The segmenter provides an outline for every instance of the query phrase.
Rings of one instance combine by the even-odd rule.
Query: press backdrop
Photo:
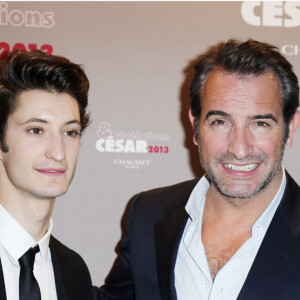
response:
[[[294,66],[299,78],[300,72],[300,1],[201,2],[0,2],[0,51],[1,55],[14,48],[41,49],[47,52],[65,56],[75,62],[83,65],[90,80],[91,86],[89,97],[92,124],[83,137],[76,175],[67,195],[57,199],[54,214],[54,235],[83,256],[90,270],[94,284],[101,284],[111,267],[116,255],[114,249],[121,235],[121,219],[128,202],[133,195],[141,191],[190,179],[201,175],[196,149],[192,143],[192,134],[187,115],[188,103],[188,86],[191,76],[191,64],[194,59],[211,45],[231,37],[241,39],[251,38],[275,44]],[[293,148],[286,153],[284,164],[291,174],[300,182],[299,156],[300,139],[299,130],[295,137]]]

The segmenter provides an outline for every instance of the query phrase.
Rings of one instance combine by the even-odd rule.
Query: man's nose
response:
[[[249,154],[253,152],[253,137],[249,131],[245,128],[234,128],[230,134],[230,138],[228,147],[228,151],[234,155],[237,159],[242,159],[246,158]]]
[[[50,138],[49,138],[47,147],[46,152],[46,156],[48,159],[52,159],[56,161],[62,161],[64,160],[66,156],[65,149],[65,144],[62,136],[58,134],[56,135],[54,135]]]

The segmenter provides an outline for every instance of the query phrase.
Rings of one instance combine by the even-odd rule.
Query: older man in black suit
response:
[[[300,299],[300,188],[282,166],[284,150],[292,146],[293,137],[300,119],[300,114],[297,110],[299,103],[299,90],[298,81],[289,62],[272,45],[251,40],[243,41],[229,40],[213,47],[200,56],[195,68],[195,75],[190,89],[191,105],[189,117],[195,133],[194,142],[198,147],[202,167],[206,173],[201,180],[194,180],[142,193],[133,200],[126,219],[126,233],[120,245],[120,254],[105,284],[98,292],[98,299],[181,300],[208,299],[212,300],[229,299],[249,300]]]

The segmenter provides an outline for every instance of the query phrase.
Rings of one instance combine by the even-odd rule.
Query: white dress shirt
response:
[[[19,280],[20,268],[18,260],[30,247],[33,247],[39,244],[40,252],[36,254],[34,266],[34,275],[38,282],[40,288],[42,300],[57,300],[54,275],[49,246],[49,241],[53,223],[51,219],[50,221],[47,232],[38,243],[33,238],[4,208],[0,204],[0,255],[2,266],[7,298],[9,300],[19,300]]]
[[[214,282],[212,279],[204,247],[201,238],[202,218],[206,197],[206,193],[210,186],[208,180],[203,176],[193,190],[187,203],[185,208],[189,216],[179,247],[175,268],[175,286],[178,300],[232,300],[237,299],[239,293],[245,281],[260,246],[267,230],[283,195],[286,183],[286,178],[284,168],[280,188],[272,201],[262,214],[256,221],[252,227],[252,235],[238,250],[224,266],[219,271],[216,276]]]

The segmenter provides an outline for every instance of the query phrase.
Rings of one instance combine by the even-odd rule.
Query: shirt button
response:
[[[210,285],[207,281],[205,284],[205,288],[208,289],[210,288]]]

